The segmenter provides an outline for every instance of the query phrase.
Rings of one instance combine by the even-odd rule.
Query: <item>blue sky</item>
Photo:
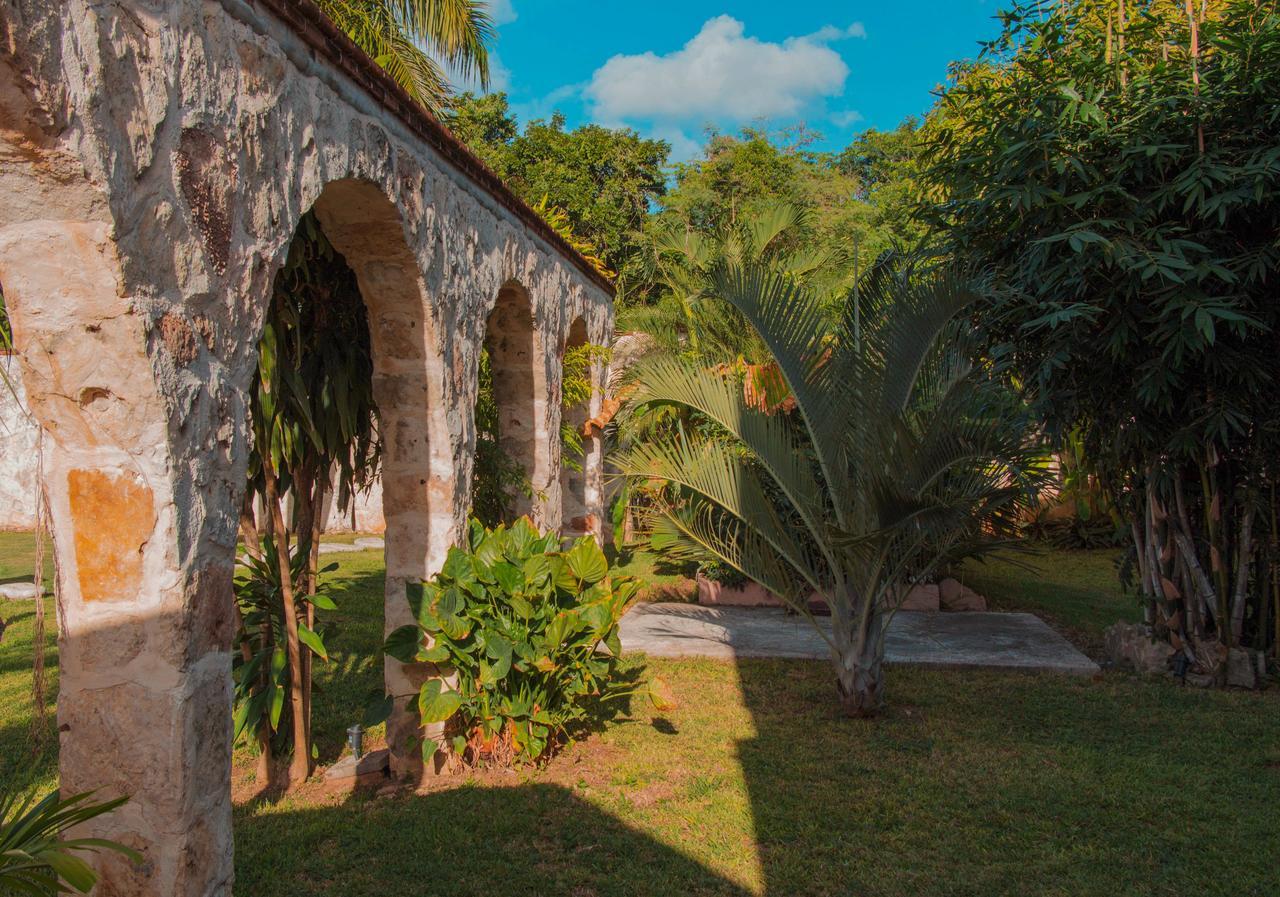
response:
[[[708,125],[727,132],[762,120],[775,130],[802,122],[825,136],[818,148],[837,149],[866,127],[887,128],[930,107],[931,91],[945,79],[949,61],[975,56],[979,41],[995,36],[998,0],[915,0],[911,2],[773,2],[738,0],[624,3],[613,0],[493,0],[490,5],[498,25],[494,64],[494,89],[505,90],[521,122],[556,111],[564,112],[571,126],[590,121],[613,126],[629,125],[645,135],[670,140],[677,160],[694,156]]]

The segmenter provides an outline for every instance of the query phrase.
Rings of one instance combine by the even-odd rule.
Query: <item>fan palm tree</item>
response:
[[[439,113],[450,93],[449,72],[461,78],[474,78],[487,88],[489,71],[486,44],[493,38],[493,26],[485,0],[316,0],[318,7],[400,85],[413,98],[434,113]]]
[[[728,264],[763,266],[801,282],[836,261],[831,252],[799,248],[811,224],[810,215],[803,209],[786,201],[764,204],[754,215],[725,223],[709,232],[690,227],[681,220],[659,219],[651,235],[647,278],[661,287],[661,298],[657,304],[624,312],[623,329],[647,332],[663,347],[709,363],[760,362],[768,352],[737,312],[716,294],[711,274],[720,266]]]
[[[671,484],[649,508],[647,521],[652,547],[678,559],[719,561],[771,589],[815,625],[830,649],[840,704],[849,716],[872,716],[882,707],[884,637],[888,620],[907,591],[949,563],[1005,543],[1040,477],[1022,407],[981,368],[968,362],[959,313],[979,296],[981,285],[958,271],[899,258],[883,260],[862,279],[859,303],[850,302],[838,321],[794,279],[759,265],[724,263],[711,275],[715,294],[736,309],[768,349],[795,403],[790,413],[770,413],[747,401],[740,383],[721,369],[667,354],[637,365],[629,413],[644,413],[656,406],[677,406],[712,425],[685,429],[679,436],[637,441],[613,457],[614,465],[627,477]],[[814,595],[824,597],[833,618],[830,632],[815,619],[808,604]]]

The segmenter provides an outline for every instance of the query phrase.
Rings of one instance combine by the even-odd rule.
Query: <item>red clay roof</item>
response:
[[[379,66],[324,15],[311,0],[251,0],[255,4],[267,9],[287,25],[322,57],[342,71],[474,183],[493,197],[557,250],[611,296],[615,295],[614,286],[527,204],[513,193],[500,178],[478,158],[434,116],[416,102]]]

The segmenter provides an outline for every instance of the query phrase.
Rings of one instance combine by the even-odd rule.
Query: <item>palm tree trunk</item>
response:
[[[837,617],[833,622],[838,652],[836,660],[836,686],[841,709],[845,716],[853,718],[869,718],[880,714],[884,704],[884,631],[888,615],[870,598],[864,599],[855,627],[851,618],[852,602],[847,594],[838,604],[845,609],[842,613],[832,608]]]

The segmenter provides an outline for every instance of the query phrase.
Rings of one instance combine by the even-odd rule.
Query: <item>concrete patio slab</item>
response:
[[[1100,668],[1035,615],[1024,613],[932,613],[903,611],[894,616],[887,636],[886,659],[891,664],[1033,670],[1092,676]],[[623,618],[620,629],[623,650],[664,657],[708,657],[717,658],[758,657],[828,659],[827,645],[808,621],[777,608],[710,607],[675,603],[638,604]],[[820,623],[830,632],[830,619],[820,619]]]

